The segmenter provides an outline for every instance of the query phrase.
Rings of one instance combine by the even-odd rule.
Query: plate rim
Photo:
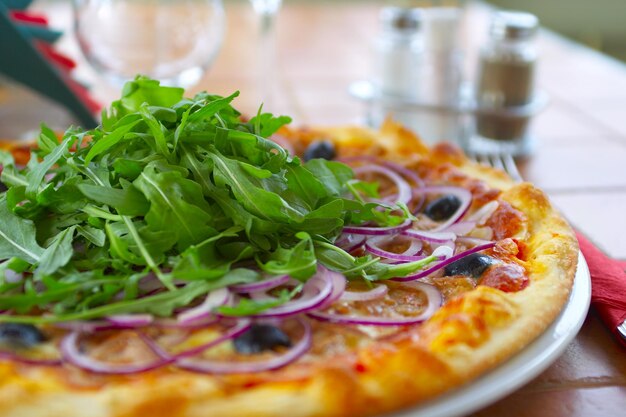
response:
[[[587,316],[591,299],[591,279],[589,269],[583,254],[579,251],[577,267],[573,286],[568,301],[559,315],[544,332],[522,350],[492,370],[469,383],[453,391],[421,405],[390,414],[385,417],[457,417],[472,413],[494,403],[532,380],[556,361],[579,332]]]

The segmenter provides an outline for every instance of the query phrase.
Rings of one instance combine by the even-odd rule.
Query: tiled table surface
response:
[[[538,39],[542,54],[538,84],[551,95],[551,105],[534,121],[533,130],[540,144],[537,154],[521,165],[523,176],[546,191],[571,222],[613,257],[626,260],[626,66],[550,33],[542,33]],[[371,54],[370,44],[376,32],[378,6],[374,3],[286,2],[279,19],[278,35],[279,55],[276,68],[283,94],[280,110],[287,110],[298,124],[321,124],[361,122],[364,108],[346,93],[349,82],[367,77]],[[626,351],[616,345],[592,309],[581,332],[557,361],[541,375],[520,390],[489,407],[476,413],[476,417],[525,416],[626,416]],[[255,71],[255,17],[246,3],[228,3],[227,10],[229,28],[221,54],[207,75],[195,89],[227,94],[237,89],[242,91],[239,107],[254,113],[258,101]],[[42,118],[55,123],[65,123],[66,118],[47,103],[41,111],[31,104],[38,100],[20,92],[23,110],[30,109],[20,117],[19,129],[35,129]],[[484,37],[487,16],[484,8],[475,5],[465,20],[463,42],[472,52]],[[18,94],[0,90],[0,135],[15,134],[15,113],[8,110],[8,99],[15,100]],[[65,2],[40,2],[34,5],[49,13],[57,25],[69,27],[69,12]],[[95,92],[105,103],[117,93],[98,82]],[[67,35],[60,47],[77,57],[76,45]],[[85,64],[78,71],[87,80],[95,76]],[[469,52],[467,56],[468,72],[471,76],[475,53]]]

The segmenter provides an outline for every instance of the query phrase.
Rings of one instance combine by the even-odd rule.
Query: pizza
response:
[[[579,252],[574,234],[543,192],[528,183],[515,183],[502,172],[470,162],[456,146],[444,143],[428,148],[412,133],[389,120],[378,130],[360,127],[288,128],[289,119],[261,113],[247,121],[230,104],[236,95],[221,97],[202,93],[187,100],[181,91],[141,77],[125,86],[123,95],[104,116],[102,126],[90,131],[71,128],[60,138],[44,127],[34,150],[19,148],[1,154],[3,188],[0,199],[0,414],[6,416],[70,417],[331,416],[373,416],[419,404],[469,383],[515,354],[540,335],[564,307],[572,286]]]

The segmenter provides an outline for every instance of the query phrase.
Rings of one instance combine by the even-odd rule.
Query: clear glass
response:
[[[250,0],[251,3],[258,17],[258,48],[257,48],[259,68],[258,79],[258,89],[260,93],[260,98],[264,105],[265,109],[271,112],[273,108],[277,105],[277,83],[275,67],[277,58],[276,51],[276,18],[282,4],[282,0]]]
[[[76,37],[87,60],[102,76],[116,86],[140,74],[161,80],[163,84],[188,87],[198,82],[215,58],[223,42],[225,19],[222,0],[73,0]]]

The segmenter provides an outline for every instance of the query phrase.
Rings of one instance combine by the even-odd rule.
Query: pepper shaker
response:
[[[529,153],[530,149],[528,130],[530,117],[516,115],[508,110],[529,105],[535,97],[535,76],[538,54],[534,40],[538,27],[538,20],[534,15],[524,12],[502,11],[493,15],[489,41],[481,52],[480,67],[475,99],[480,111],[476,119],[476,133],[478,137],[470,148],[477,152],[489,153],[498,151],[521,155]]]

